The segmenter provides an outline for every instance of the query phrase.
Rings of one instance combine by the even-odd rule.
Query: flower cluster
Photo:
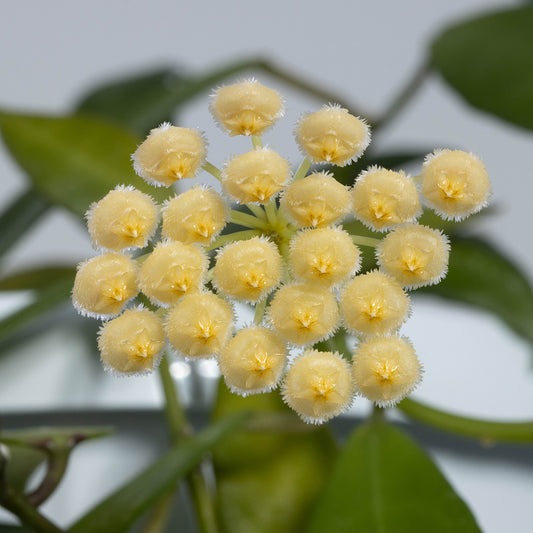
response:
[[[202,169],[219,178],[221,191],[199,184],[157,206],[147,194],[122,185],[91,206],[86,218],[93,245],[101,254],[79,265],[73,292],[73,304],[81,313],[104,320],[98,342],[104,367],[122,376],[153,371],[167,342],[177,355],[190,359],[215,357],[229,389],[243,395],[270,391],[279,385],[285,402],[306,422],[321,423],[346,410],[358,394],[382,406],[394,405],[412,391],[420,381],[422,368],[411,342],[398,331],[410,313],[409,290],[439,282],[447,272],[449,241],[440,231],[416,223],[422,212],[422,202],[443,217],[458,220],[479,210],[486,204],[491,189],[484,166],[477,157],[461,151],[440,150],[428,156],[418,177],[372,165],[357,177],[352,189],[341,184],[326,170],[309,171],[311,163],[344,166],[360,157],[370,142],[370,129],[365,121],[332,104],[300,118],[294,133],[305,159],[293,174],[286,158],[262,144],[261,133],[284,114],[281,95],[252,79],[217,89],[209,106],[217,123],[231,135],[252,136],[252,151],[230,158],[221,170],[206,161],[206,140],[198,131],[164,124],[153,130],[132,156],[135,171],[152,185],[169,187],[179,179],[195,177]],[[234,302],[243,302],[256,308],[253,323],[235,332]],[[350,234],[342,225],[348,217],[354,217],[376,233],[376,239]],[[375,248],[378,269],[361,273],[362,247]],[[353,354],[338,348],[338,341],[347,332],[357,340]],[[138,251],[148,246],[156,234],[161,236],[146,254]],[[144,298],[145,306],[135,301]]]

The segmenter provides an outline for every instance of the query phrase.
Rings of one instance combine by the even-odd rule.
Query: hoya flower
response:
[[[296,358],[288,371],[282,387],[283,399],[306,423],[320,424],[340,414],[349,408],[353,400],[354,394],[354,385],[349,363],[336,352],[322,352],[314,350],[307,350],[301,356]]]
[[[460,220],[478,211],[487,205],[490,194],[490,184],[488,175],[482,161],[475,155],[458,150],[436,150],[435,152],[427,156],[421,170],[422,189],[427,205],[436,211],[442,218]]]
[[[336,285],[355,273],[360,267],[361,262],[360,251],[353,243],[351,236],[345,231],[337,227],[325,227],[321,228],[304,230],[297,233],[290,243],[290,251],[289,258],[291,267],[296,277],[311,282],[327,287]]]
[[[339,303],[345,326],[351,333],[367,335],[383,335],[398,328],[407,317],[410,309],[409,298],[397,280],[380,271],[375,270],[365,274],[357,276],[344,287],[340,295]]]
[[[375,250],[380,267],[397,279],[404,288],[412,289],[438,283],[446,274],[448,265],[449,253],[449,240],[439,230],[416,224],[408,224],[393,229],[381,242]]]
[[[422,367],[411,343],[405,337],[392,336],[369,339],[358,345],[353,357],[353,375],[357,390],[361,395],[382,407],[388,407],[397,403],[414,390],[420,381],[422,373]]]
[[[370,143],[370,130],[365,121],[352,115],[346,110],[337,105],[326,105],[319,111],[305,115],[301,118],[295,129],[296,139],[303,153],[310,158],[312,162],[317,163],[325,162],[334,164],[338,166],[344,166],[359,158]]]
[[[220,232],[226,224],[228,213],[228,209],[222,197],[212,188],[196,186],[176,196],[165,203],[163,210],[162,237],[168,238],[190,244],[191,243],[209,244]]]
[[[224,166],[221,179],[224,192],[230,196],[238,203],[258,203],[263,204],[268,203],[273,196],[282,190],[290,179],[290,169],[288,161],[269,148],[258,148],[232,159]]]
[[[145,247],[157,228],[159,209],[151,197],[131,187],[118,186],[98,202],[92,204],[87,214],[88,228],[92,243],[98,249],[109,251],[120,251],[125,249],[140,248]]]
[[[209,357],[219,353],[231,334],[233,326],[233,311],[231,305],[221,298],[210,292],[205,292],[186,295],[170,310],[166,317],[165,330],[170,343],[177,351],[186,357]]]
[[[317,342],[328,337],[334,332],[339,320],[336,300],[330,291],[309,283],[296,283],[282,287],[276,292],[270,304],[268,311],[268,318],[270,322],[285,340],[298,345],[304,345]]]
[[[167,307],[175,303],[186,294],[200,290],[202,286],[208,262],[205,252],[195,245],[186,244],[178,241],[160,242],[151,254],[145,259],[140,270],[138,280],[140,288],[153,304],[163,307]]]
[[[282,209],[298,227],[317,227],[326,226],[338,222],[347,215],[351,206],[350,194],[347,188],[336,180],[329,172],[315,172],[304,178],[290,184],[285,190],[281,202]]]
[[[402,172],[397,172],[374,166],[360,174],[354,185],[352,194],[355,217],[372,230],[379,231],[387,230],[396,225],[407,222],[412,222],[422,214],[417,188],[411,178]]]
[[[177,180],[194,177],[204,162],[206,155],[206,142],[201,134],[196,130],[173,126],[168,123],[164,123],[160,127],[152,129],[146,140],[140,145],[132,156],[135,172],[149,183],[156,186],[170,186]]]
[[[254,237],[248,240],[234,242],[221,249],[217,255],[215,265],[213,269],[213,282],[218,291],[238,300],[256,302],[262,299],[279,284],[282,274],[282,259],[276,245],[265,238]]]
[[[81,314],[95,318],[107,319],[119,314],[127,301],[136,296],[139,290],[137,286],[137,264],[130,257],[116,253],[102,254],[79,264],[72,293],[73,305]]]
[[[272,330],[258,326],[242,328],[226,345],[218,357],[218,362],[226,383],[232,392],[246,396],[246,395],[270,391],[278,385],[286,365],[287,351],[286,346]]]
[[[277,120],[283,116],[284,111],[282,98],[277,91],[264,86],[254,79],[249,79],[227,86],[221,87],[213,94],[210,106],[210,110],[216,122],[222,126],[231,136],[238,135],[259,135]]]
[[[101,358],[105,369],[120,375],[136,375],[149,373],[158,365],[162,350],[166,343],[165,336],[161,319],[155,313],[140,307],[135,309],[127,310],[120,316],[104,324],[99,332],[98,345],[101,354]]]

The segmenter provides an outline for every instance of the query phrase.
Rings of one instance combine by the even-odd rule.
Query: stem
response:
[[[259,325],[262,323],[264,315],[267,302],[267,297],[265,297],[265,298],[256,304],[254,316],[254,324]]]
[[[374,423],[379,423],[384,421],[385,419],[385,415],[386,409],[382,407],[380,407],[374,404],[371,417],[371,421]]]
[[[264,210],[261,205],[257,205],[250,203],[251,204],[246,204],[246,206],[253,214],[255,216],[260,219],[265,220],[266,220],[266,215]]]
[[[220,181],[221,181],[222,177],[220,169],[219,169],[215,166],[209,162],[206,161],[202,166],[202,168],[213,176]]]
[[[44,478],[35,491],[27,495],[27,500],[30,505],[37,507],[40,505],[52,494],[59,484],[65,473],[67,467],[69,454],[70,449],[63,449],[55,451],[47,450],[47,471]]]
[[[308,171],[311,166],[311,162],[306,156],[301,162],[295,174],[294,173],[293,181],[297,181],[298,180],[304,178]]]
[[[261,149],[263,146],[261,137],[253,135],[252,138],[252,143],[254,148],[257,149]]]
[[[205,247],[205,251],[210,251],[214,249],[218,248],[228,243],[233,242],[239,240],[245,240],[251,238],[255,236],[261,235],[261,232],[254,230],[246,230],[223,235],[214,240],[209,246]]]
[[[163,532],[168,520],[170,512],[171,512],[174,499],[174,491],[170,491],[160,499],[158,503],[154,507],[148,522],[143,528],[142,533],[159,533]]]
[[[382,239],[379,239],[357,235],[351,235],[353,241],[356,245],[372,247],[376,247],[380,244],[381,240]]]
[[[269,229],[265,221],[257,218],[257,217],[235,210],[231,210],[230,215],[230,222],[246,227],[262,229]]]
[[[275,227],[277,222],[277,207],[275,198],[272,198],[269,203],[265,205],[265,210],[268,222],[269,222],[270,226]]]

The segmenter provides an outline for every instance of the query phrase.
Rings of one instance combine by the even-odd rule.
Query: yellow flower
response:
[[[336,285],[359,270],[361,261],[359,249],[354,245],[351,237],[348,233],[337,227],[325,227],[323,228],[303,230],[296,234],[290,244],[290,251],[289,258],[292,269],[296,277],[327,287]]]
[[[370,142],[370,130],[365,121],[350,114],[347,110],[335,105],[326,105],[319,111],[305,115],[298,123],[295,129],[296,139],[303,153],[307,155],[314,163],[326,162],[340,166],[344,166],[360,157]]]
[[[255,237],[249,240],[233,242],[221,249],[217,255],[213,273],[213,282],[217,290],[228,296],[242,301],[257,302],[266,296],[279,284],[282,274],[282,260],[276,245],[265,238]]]
[[[86,215],[89,233],[93,244],[97,249],[108,251],[120,251],[125,249],[140,248],[145,247],[157,228],[158,220],[158,208],[151,197],[131,187],[118,186],[98,202],[91,205]]]
[[[285,345],[274,332],[264,327],[253,326],[241,329],[236,334],[226,345],[218,357],[219,366],[228,387],[234,392],[243,396],[270,391],[278,385],[286,364],[287,350]]]
[[[357,276],[344,287],[341,293],[339,303],[345,326],[351,333],[367,335],[383,335],[400,327],[409,314],[410,307],[408,295],[404,292],[398,281],[379,271],[374,271]]]
[[[307,350],[301,356],[296,358],[288,371],[282,387],[283,399],[306,423],[320,424],[340,414],[348,409],[353,401],[354,393],[354,385],[349,363],[336,352],[322,352],[314,350]]]
[[[389,407],[400,401],[416,388],[421,379],[422,368],[411,343],[405,337],[391,336],[370,339],[358,345],[354,354],[353,365],[353,375],[358,393],[382,407]]]
[[[268,319],[281,336],[288,341],[298,345],[304,345],[317,342],[327,338],[332,334],[337,326],[338,318],[337,304],[331,292],[318,286],[307,283],[297,283],[290,285],[284,286],[275,293],[268,310]]]
[[[167,122],[152,130],[146,140],[140,145],[132,156],[135,172],[149,183],[155,186],[164,186],[168,187],[176,181],[181,179],[194,177],[206,159],[206,142],[201,134],[195,130],[173,126]]]
[[[238,203],[258,203],[263,204],[268,203],[273,196],[280,192],[290,179],[290,169],[288,161],[269,148],[259,148],[235,157],[226,164],[222,172],[222,185],[224,192],[230,196]]]
[[[339,221],[346,216],[350,209],[350,194],[347,188],[340,183],[328,172],[315,172],[300,180],[293,182],[285,189],[281,202],[282,209],[298,227],[319,227],[326,226]]]
[[[152,303],[159,306],[167,307],[175,303],[186,294],[200,290],[207,267],[208,259],[205,253],[199,247],[177,241],[159,243],[154,250],[143,263],[139,275],[139,287]]]
[[[140,307],[135,309],[125,311],[122,315],[104,324],[99,332],[98,344],[104,368],[119,375],[138,375],[150,373],[159,363],[161,352],[166,342],[162,323],[160,318],[153,312]]]
[[[429,227],[416,224],[407,224],[396,228],[387,235],[380,243],[376,249],[376,254],[380,267],[397,279],[403,287],[410,289],[435,284],[445,277],[447,271],[450,245],[447,237],[438,230]]]
[[[193,243],[208,244],[216,237],[225,226],[228,215],[228,209],[222,197],[214,189],[204,186],[196,186],[164,203],[163,211],[162,236],[189,244]]]
[[[73,306],[83,315],[103,319],[107,319],[119,314],[126,302],[137,295],[138,291],[136,280],[137,276],[137,265],[130,257],[116,253],[111,253],[98,256],[79,264],[72,293]]]
[[[356,218],[372,230],[379,231],[387,230],[396,225],[407,222],[412,222],[422,214],[417,189],[412,179],[403,172],[396,172],[378,167],[374,165],[359,175],[353,188],[353,205]]]
[[[227,86],[223,86],[214,92],[210,106],[210,110],[216,122],[228,132],[230,136],[241,135],[260,135],[278,119],[282,117],[284,113],[282,97],[274,90],[264,86],[254,79],[249,79]]]
[[[186,357],[209,357],[219,353],[231,334],[233,326],[233,311],[231,305],[221,298],[209,292],[185,295],[166,315],[165,330],[170,343],[177,351]]]
[[[436,150],[435,152],[427,156],[422,168],[421,176],[422,184],[422,192],[428,206],[435,210],[437,214],[446,219],[460,220],[478,211],[487,205],[490,194],[490,184],[488,175],[483,164],[480,159],[472,154],[457,150]]]

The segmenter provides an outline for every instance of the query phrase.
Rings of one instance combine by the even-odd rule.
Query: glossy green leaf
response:
[[[432,48],[432,63],[450,85],[455,89],[472,105],[525,128],[533,129],[533,7],[528,5],[494,13],[459,24],[447,30],[434,41]]]
[[[517,333],[533,343],[533,292],[529,283],[520,270],[491,245],[479,239],[454,237],[451,241],[451,250],[448,275],[439,284],[418,290],[420,292],[429,293],[482,308],[495,314]]]
[[[77,108],[79,112],[94,114],[113,119],[121,123],[142,138],[153,128],[166,121],[172,121],[172,116],[179,101],[176,94],[181,80],[180,76],[168,69],[164,69],[153,72],[122,79],[105,84],[86,95],[80,102]]]
[[[174,447],[153,464],[93,509],[69,529],[70,533],[98,533],[105,532],[122,533],[128,531],[132,524],[167,492],[201,460],[205,453],[211,449],[216,443],[234,431],[246,420],[247,414],[241,413],[235,416],[224,418],[201,433],[181,445]]]
[[[282,403],[278,392],[253,396],[245,398],[231,394],[222,383],[215,409],[215,418],[245,409],[253,413],[259,422],[267,422],[267,428],[243,431],[231,436],[214,449],[214,463],[218,489],[218,514],[223,532],[240,533],[292,533],[303,529],[316,498],[322,487],[336,453],[334,442],[327,428],[318,429],[304,424]],[[283,428],[276,430],[268,421],[275,421],[277,416]]]
[[[472,533],[480,531],[471,513],[428,456],[406,434],[383,422],[375,422],[356,429],[344,447],[325,490],[316,506],[308,533],[322,533],[327,530],[339,533],[363,532],[368,533]]]
[[[151,187],[133,173],[130,157],[135,150],[139,140],[118,125],[97,118],[86,116],[73,116],[65,118],[19,115],[0,113],[0,130],[7,147],[17,162],[27,173],[37,190],[52,203],[65,207],[82,217],[92,202],[98,200],[118,184],[130,184],[150,194],[159,201],[167,197],[168,190]]]
[[[72,286],[76,273],[76,268],[72,266],[50,266],[48,267],[38,268],[15,273],[0,280],[0,291],[37,290],[41,290],[55,284],[63,282]]]
[[[33,189],[29,189],[17,197],[0,215],[0,256],[6,253],[48,210],[51,205],[45,198]]]

